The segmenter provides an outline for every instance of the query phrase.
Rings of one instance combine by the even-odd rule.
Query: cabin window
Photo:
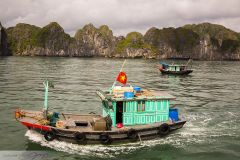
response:
[[[138,101],[138,103],[137,112],[141,112],[145,111],[145,101]]]
[[[142,111],[145,111],[145,101],[142,101]]]

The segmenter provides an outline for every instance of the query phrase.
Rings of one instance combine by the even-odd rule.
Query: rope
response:
[[[39,122],[43,120],[45,120],[45,118],[38,118],[38,116],[37,115],[33,116],[27,116],[26,113],[30,114],[34,114],[29,112],[23,111],[18,112],[21,114],[19,115],[30,118],[37,120],[35,123],[32,124],[37,124]],[[46,123],[39,123],[42,125],[46,125]],[[42,127],[41,125],[41,129],[42,131]],[[47,122],[49,121],[47,120],[46,120]]]
[[[138,135],[139,138],[141,144],[142,142],[139,132]]]

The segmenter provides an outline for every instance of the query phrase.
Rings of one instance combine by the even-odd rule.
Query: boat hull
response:
[[[153,127],[149,125],[149,127],[146,126],[142,128],[138,126],[138,129],[135,129],[135,127],[127,127],[126,129],[122,129],[111,131],[100,131],[80,132],[79,133],[86,135],[85,136],[85,138],[80,140],[76,139],[76,138],[75,134],[78,133],[79,132],[68,130],[64,129],[60,129],[53,127],[49,130],[48,131],[39,129],[40,128],[30,127],[26,127],[31,130],[34,130],[45,136],[45,134],[51,132],[55,134],[55,138],[54,139],[61,141],[69,142],[70,143],[83,145],[90,144],[114,144],[125,143],[141,141],[154,139],[159,138],[166,136],[174,131],[179,129],[182,128],[186,121],[179,121],[168,125],[169,125],[169,131],[168,133],[160,134],[159,132],[159,128],[161,124],[156,125]],[[101,135],[109,135],[109,141],[107,140],[103,140],[101,139]],[[136,132],[136,136],[132,135],[133,136],[129,136],[129,131],[132,131],[130,130],[135,130]],[[164,124],[168,124],[166,123],[161,123]]]
[[[109,143],[105,143],[108,144],[117,144],[134,142],[141,141],[149,140],[163,137],[169,134],[178,129],[182,128],[186,121],[182,121],[174,124],[169,125],[170,127],[170,132],[165,135],[163,135],[159,134],[159,127],[142,129],[136,130],[137,132],[137,136],[135,139],[133,135],[133,138],[129,137],[128,132],[131,129],[129,129],[124,132],[115,131],[103,132],[93,133],[95,132],[86,132],[86,140],[82,142],[76,141],[74,137],[72,136],[61,134],[57,134],[57,138],[58,140],[72,143],[77,144],[104,144],[100,138],[100,135],[104,133],[108,133],[110,135],[111,139]],[[57,133],[59,131],[58,129]]]
[[[111,130],[94,130],[90,123],[86,126],[66,126],[61,128],[48,125],[41,124],[40,122],[43,118],[41,112],[37,111],[28,111],[24,110],[16,112],[19,113],[24,114],[24,116],[17,116],[16,118],[21,124],[25,126],[30,130],[34,130],[38,132],[44,136],[47,141],[51,141],[55,139],[62,141],[83,145],[90,144],[102,144],[106,145],[141,141],[146,140],[153,139],[166,136],[176,130],[182,128],[186,121],[180,120],[175,122],[171,121],[162,122],[158,122],[150,124],[139,125],[127,126],[120,128],[115,127],[111,127]],[[78,121],[82,118],[87,118],[89,119],[99,117],[100,115],[91,114],[87,115],[63,114],[67,121]]]

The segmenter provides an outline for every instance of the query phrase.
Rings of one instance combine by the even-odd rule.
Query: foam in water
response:
[[[72,154],[87,155],[89,156],[114,157],[120,154],[126,154],[145,147],[153,147],[160,144],[162,145],[165,144],[174,144],[175,147],[179,147],[183,145],[182,140],[178,138],[176,139],[175,140],[174,135],[171,135],[165,138],[161,138],[153,140],[145,141],[141,142],[131,143],[119,145],[112,145],[108,146],[100,145],[79,145],[60,141],[56,140],[50,142],[46,141],[42,135],[34,131],[30,130],[28,130],[25,135],[26,136],[32,141],[40,144],[40,145],[44,146],[60,151],[66,152]]]
[[[145,147],[143,146],[138,144],[140,143],[128,144],[119,146],[115,146],[111,145],[109,148],[109,146],[97,145],[80,145],[64,142],[56,140],[50,141],[51,142],[46,141],[42,135],[32,130],[28,130],[25,135],[26,136],[32,141],[35,142],[39,143],[40,145],[48,147],[56,150],[59,151],[68,152],[66,153],[74,154],[96,156],[107,156],[111,157],[118,154],[126,152],[130,152],[142,147]]]
[[[31,141],[36,142],[43,146],[44,146],[60,151],[66,152],[71,154],[75,154],[91,156],[110,157],[114,157],[120,154],[127,154],[134,151],[141,149],[145,147],[153,147],[157,145],[162,145],[166,144],[171,145],[178,148],[185,148],[191,144],[195,144],[212,143],[215,141],[212,137],[231,136],[237,136],[230,133],[224,132],[230,125],[225,121],[221,122],[214,125],[211,124],[214,119],[210,118],[213,117],[208,113],[203,113],[195,115],[188,115],[187,122],[183,128],[166,137],[147,141],[118,145],[112,145],[108,146],[100,145],[81,145],[73,144],[56,140],[50,142],[46,141],[42,135],[34,131],[30,130],[26,132],[25,136],[27,136]],[[236,122],[236,117],[232,115],[232,120]],[[226,113],[229,114],[234,114],[232,113]]]
[[[168,137],[152,140],[140,142],[124,144],[120,145],[112,145],[108,146],[100,145],[79,145],[60,141],[56,140],[50,141],[51,142],[46,141],[42,135],[32,130],[28,130],[25,135],[26,136],[32,141],[38,143],[43,146],[44,146],[60,151],[66,152],[72,154],[86,155],[91,156],[110,157],[114,157],[120,154],[126,154],[145,147],[153,147],[157,145],[172,144],[176,147],[182,147],[186,141],[186,140],[181,139],[184,137],[188,137],[189,135],[185,133],[181,134],[178,133],[170,135]],[[191,139],[187,142],[192,141]]]

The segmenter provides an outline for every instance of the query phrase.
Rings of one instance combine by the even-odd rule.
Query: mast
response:
[[[187,67],[188,65],[192,60],[193,59],[191,59],[190,58],[186,64]]]
[[[44,100],[44,104],[43,109],[44,117],[47,118],[48,106],[48,80],[45,80],[43,83],[43,84],[45,88]]]
[[[44,104],[43,109],[44,117],[47,118],[48,110],[48,89],[49,87],[54,88],[54,84],[53,86],[52,82],[50,82],[47,80],[46,79],[43,83],[43,84],[45,88],[44,100]]]
[[[191,60],[190,58],[186,64],[186,68],[188,68],[189,63],[192,62],[192,58]],[[191,69],[191,66],[190,67]]]

